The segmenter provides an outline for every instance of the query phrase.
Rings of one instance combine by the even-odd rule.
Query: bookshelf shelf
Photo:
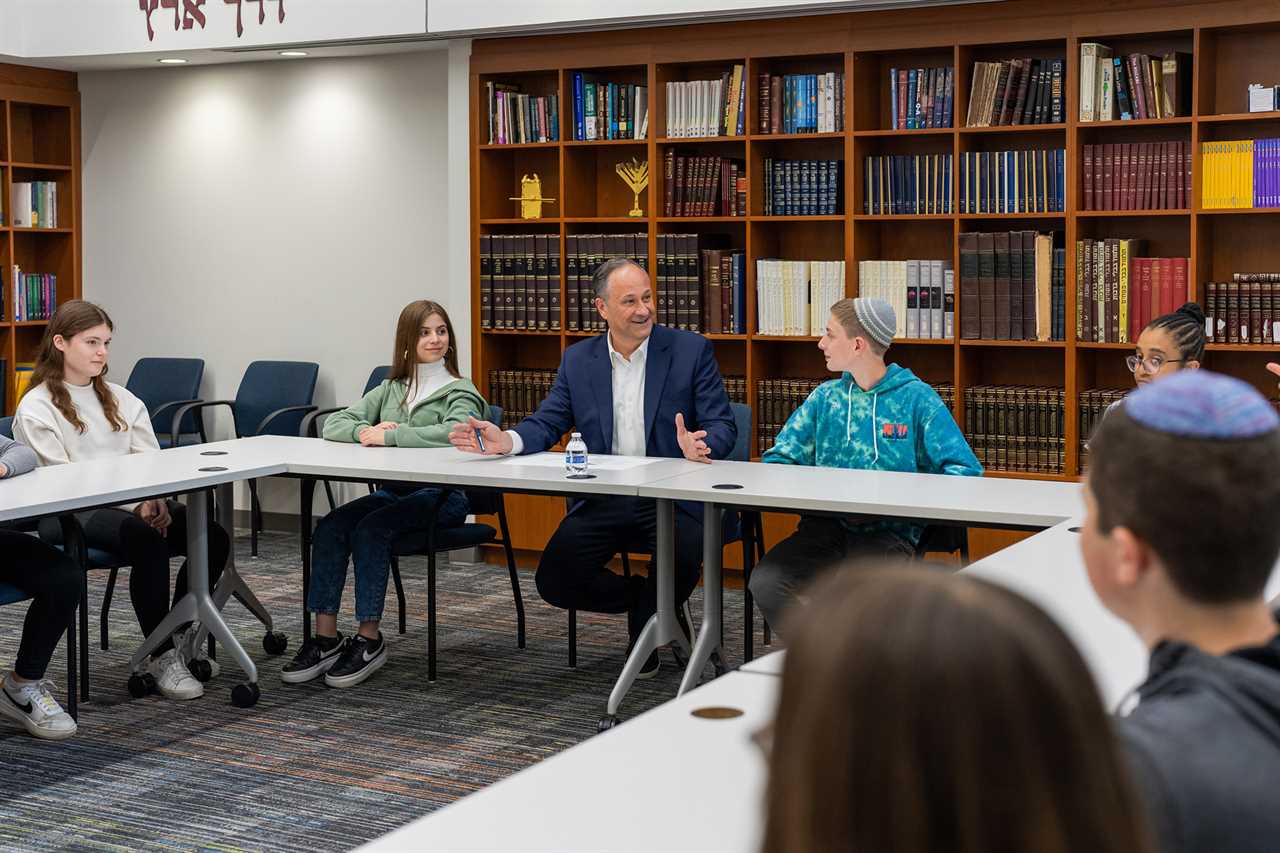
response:
[[[62,227],[56,228],[48,228],[36,227],[32,228],[24,227],[14,227],[7,229],[16,234],[20,234],[24,233],[31,234],[71,234],[75,233],[75,229]]]
[[[1227,124],[1241,122],[1267,121],[1280,119],[1280,111],[1270,111],[1268,112],[1220,114],[1216,115],[1202,115],[1196,118],[1197,124]]]
[[[481,333],[484,335],[503,336],[546,337],[560,337],[561,331],[534,330],[510,329],[482,329]]]
[[[1269,215],[1280,214],[1280,208],[1199,208],[1194,211],[1197,215],[1209,215],[1213,216],[1234,215]]]
[[[704,333],[705,337],[711,340],[724,341],[740,341],[744,342],[748,340],[750,336],[743,334],[732,334],[710,333]]]
[[[7,165],[15,169],[23,169],[45,171],[72,172],[72,166],[46,163],[22,162],[10,162]]]
[[[995,478],[1035,480],[1046,480],[1058,482],[1075,482],[1080,478],[1076,475],[1044,473],[1032,473],[998,470],[986,470],[983,475]]]
[[[482,144],[476,147],[480,150],[491,151],[533,149],[555,149],[561,146],[561,142],[541,142],[537,143],[504,143]]]
[[[12,323],[13,326],[18,327],[43,327],[48,324],[48,320],[31,320],[27,321],[17,321]]]
[[[554,370],[564,347],[599,333],[571,331],[566,238],[589,231],[647,233],[637,247],[656,274],[666,234],[695,233],[701,247],[744,252],[747,329],[757,329],[756,262],[766,258],[845,262],[845,296],[859,295],[861,261],[947,259],[956,273],[956,303],[960,309],[960,233],[1051,229],[1064,237],[1068,341],[898,340],[891,351],[929,382],[954,384],[959,401],[975,385],[1021,385],[1064,389],[1064,474],[991,472],[991,476],[1074,481],[1080,469],[1080,391],[1131,386],[1122,360],[1134,345],[1074,340],[1076,262],[1075,241],[1138,238],[1152,257],[1189,257],[1189,292],[1203,297],[1203,282],[1229,280],[1232,272],[1280,271],[1280,241],[1274,237],[1277,209],[1200,209],[1200,142],[1280,134],[1280,112],[1247,113],[1247,82],[1268,80],[1280,49],[1280,12],[1260,12],[1256,0],[1190,0],[1175,4],[1149,3],[1128,20],[1104,0],[1068,0],[1051,7],[1038,0],[1009,0],[995,4],[930,6],[877,12],[873,27],[865,15],[843,12],[756,21],[720,21],[642,29],[476,40],[472,50],[472,302],[480,306],[479,240],[482,236],[530,233],[560,235],[563,332],[479,331],[478,311],[473,310],[473,376],[486,394],[489,370]],[[951,154],[953,183],[960,179],[960,154],[1010,148],[1066,148],[1066,210],[1058,213],[865,215],[864,156]],[[953,126],[967,118],[976,63],[1017,59],[1064,60],[1061,123],[892,129],[889,69],[953,68]],[[1118,54],[1190,53],[1191,84],[1187,115],[1161,119],[1079,122],[1080,44],[1095,39]],[[1179,210],[1077,210],[1084,188],[1085,145],[1190,142],[1193,147],[1192,201]],[[572,123],[565,82],[582,69],[650,86],[650,134],[647,140],[568,141]],[[760,133],[759,75],[827,73],[844,73],[843,132],[814,134]],[[747,217],[665,217],[662,159],[671,150],[684,156],[732,158],[745,165]],[[814,336],[769,336],[711,335],[723,375],[745,377],[748,401],[761,422],[760,380],[827,376]],[[739,62],[745,66],[744,136],[667,137],[665,84],[716,78]],[[840,160],[844,165],[839,184],[843,215],[763,217],[766,158]],[[561,96],[563,142],[488,146],[485,81],[518,83],[530,94]],[[1261,364],[1280,355],[1280,346],[1211,344],[1213,368],[1243,377],[1273,396],[1276,386]],[[640,202],[646,217],[604,216],[625,212],[613,163],[634,153],[650,162],[652,182]],[[516,546],[541,549],[564,505],[551,499],[519,498],[547,502],[546,510],[513,513]],[[539,171],[546,195],[558,198],[543,220],[512,219],[521,174]],[[79,163],[79,157],[6,146],[0,134],[0,161]],[[58,247],[59,243],[0,232],[0,244]],[[0,347],[11,341],[37,333],[3,330]],[[1100,20],[1107,32],[1089,35],[1081,22]]]
[[[954,339],[947,338],[943,339],[920,339],[902,338],[904,339],[894,339],[892,347],[907,346],[939,346],[952,347],[954,344]]]

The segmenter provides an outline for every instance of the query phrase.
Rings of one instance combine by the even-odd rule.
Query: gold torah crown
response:
[[[522,219],[540,219],[542,215],[542,204],[555,202],[554,198],[546,198],[542,196],[541,181],[537,172],[532,175],[525,174],[521,180],[521,195],[517,197],[510,197],[509,200],[520,201],[520,211]]]

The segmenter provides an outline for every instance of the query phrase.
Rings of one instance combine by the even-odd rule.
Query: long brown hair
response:
[[[764,852],[813,853],[820,851],[896,851],[900,853],[1041,853],[1151,851],[1141,806],[1125,774],[1110,723],[1087,667],[1065,634],[1035,604],[991,584],[916,566],[841,571],[818,585],[792,631],[771,745]]]
[[[114,324],[104,310],[95,304],[82,300],[70,300],[59,306],[45,330],[39,349],[28,391],[43,383],[47,386],[54,406],[81,434],[87,429],[71,399],[64,380],[64,355],[54,344],[54,337],[61,336],[67,343],[77,334],[99,325],[105,325],[114,331]],[[106,366],[90,381],[106,418],[116,432],[127,430],[127,424],[119,412],[117,399],[108,387],[106,380],[108,370]]]
[[[406,399],[413,394],[417,379],[417,358],[416,351],[421,329],[428,317],[437,313],[444,321],[448,332],[449,342],[444,358],[446,369],[454,378],[462,378],[458,368],[456,336],[449,315],[443,306],[431,300],[417,300],[405,306],[398,319],[391,368],[388,379],[392,381],[404,380],[406,387]]]

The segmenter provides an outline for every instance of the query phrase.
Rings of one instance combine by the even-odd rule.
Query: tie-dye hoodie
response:
[[[891,363],[885,376],[870,390],[860,388],[849,373],[820,385],[788,419],[774,446],[763,455],[762,462],[858,469],[980,476],[983,470],[953,418],[933,388],[915,376],[910,370]],[[849,526],[853,529],[889,529],[913,544],[918,541],[923,528],[902,522],[884,521]]]

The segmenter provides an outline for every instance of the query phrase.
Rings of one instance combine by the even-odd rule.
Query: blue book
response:
[[[890,122],[889,129],[893,129],[897,127],[898,110],[897,85],[897,69],[891,68],[889,71],[889,93],[891,118]]]
[[[583,78],[581,73],[575,72],[573,76],[574,118],[574,139],[580,141],[585,139],[585,127],[583,105]]]
[[[609,121],[608,130],[608,139],[619,139],[618,91],[617,84],[609,82],[607,91],[608,117]]]
[[[807,74],[808,86],[809,119],[807,124],[806,131],[812,133],[816,132],[818,107],[817,102],[817,75]]]
[[[917,69],[909,69],[908,74],[907,113],[907,129],[916,129],[918,126],[918,111],[916,106],[917,90]]]
[[[1057,191],[1056,194],[1057,212],[1065,212],[1065,178],[1066,174],[1065,165],[1065,149],[1058,149],[1055,153],[1057,163],[1056,178]]]

